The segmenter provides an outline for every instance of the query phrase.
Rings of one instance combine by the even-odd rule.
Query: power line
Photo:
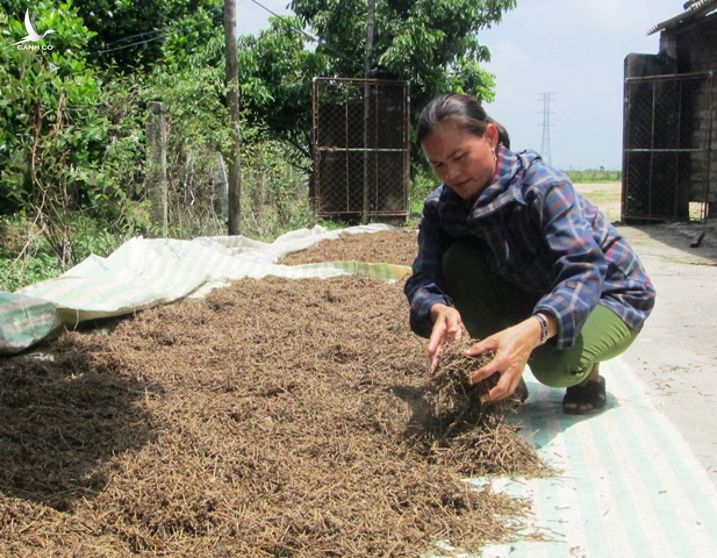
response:
[[[256,0],[249,0],[253,3],[266,11],[276,17],[286,22],[288,19],[286,16],[278,14],[258,1]],[[291,24],[287,24],[290,28],[300,33],[312,41],[318,43],[319,41],[318,39],[305,31],[304,30],[294,26]]]
[[[125,36],[105,44],[104,47],[110,47],[137,37],[142,37],[150,35],[162,35],[172,28],[171,26],[167,26],[160,29],[153,29],[153,30]],[[184,30],[201,24],[203,22],[198,22],[175,28],[177,30]],[[215,21],[223,17],[222,11],[217,11],[217,12],[213,19]]]
[[[255,4],[274,16],[281,18],[285,17],[273,11],[269,8],[259,2],[255,0],[249,0],[251,1]]]
[[[181,31],[204,25],[207,21],[207,19],[184,26],[180,27],[167,26],[161,29],[125,36],[106,44],[105,46],[110,46],[118,44],[134,38],[146,36],[151,36],[150,38],[124,45],[117,46],[113,48],[107,48],[89,51],[89,54],[103,54],[133,48],[162,39],[169,31]],[[320,40],[304,30],[290,23],[288,17],[275,12],[257,0],[249,0],[253,3],[272,15],[283,21],[289,29],[299,33],[311,41],[318,44]],[[324,48],[326,52],[340,59],[347,61],[353,61],[350,58],[332,49],[328,48],[324,44]],[[223,20],[223,13],[208,21],[219,22]]]
[[[311,41],[315,43],[320,43],[320,39],[313,36],[304,30],[297,27],[288,22],[289,20],[287,16],[278,14],[262,4],[257,0],[249,0],[253,3],[286,23],[289,28],[305,36]],[[333,49],[329,48],[324,43],[323,47],[325,52],[343,61],[353,63],[353,59]]]
[[[108,53],[123,50],[131,48],[159,40],[163,38],[165,34],[161,34],[161,35],[142,41],[135,42],[130,44],[108,49],[104,49],[93,51],[93,53],[97,54],[104,53]]]
[[[163,33],[165,29],[154,29],[154,30],[127,36],[116,39],[118,40],[108,42],[104,46],[108,47],[139,37],[150,35],[155,35]]]
[[[144,33],[145,35],[148,34],[156,33],[156,36],[146,40],[134,42],[130,44],[108,49],[101,49],[92,52],[95,54],[113,52],[130,48],[162,39],[169,31],[181,31],[203,25],[207,23],[207,20],[203,20],[186,26],[176,27],[168,26],[160,30]],[[211,22],[217,22],[222,20],[222,16],[218,16],[213,19],[208,20]],[[111,44],[115,44],[134,36],[129,36],[110,43]],[[136,35],[137,36],[141,36],[141,34]]]

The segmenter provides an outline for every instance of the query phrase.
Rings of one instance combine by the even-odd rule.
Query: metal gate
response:
[[[316,216],[354,218],[405,218],[408,214],[408,199],[410,152],[409,135],[409,84],[405,81],[370,79],[330,78],[314,78],[312,88],[312,142],[313,168],[311,197]]]
[[[707,218],[710,199],[710,182],[714,180],[712,162],[715,157],[712,141],[715,116],[713,109],[715,80],[712,72],[702,73],[659,75],[644,77],[629,77],[625,79],[623,157],[622,218],[625,222],[646,221],[703,220]]]

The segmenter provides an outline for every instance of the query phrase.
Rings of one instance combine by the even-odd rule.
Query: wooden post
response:
[[[150,102],[148,106],[149,110],[146,135],[146,177],[145,181],[147,194],[152,203],[152,221],[155,226],[161,229],[163,238],[168,236],[167,179],[166,146],[167,147],[165,110],[163,102]]]
[[[214,204],[214,210],[217,216],[221,218],[226,224],[228,217],[228,196],[227,175],[224,160],[220,152],[217,152],[217,163],[213,173],[215,193]]]
[[[227,104],[230,111],[232,124],[232,150],[228,163],[228,200],[229,204],[228,225],[228,231],[230,235],[241,235],[241,190],[239,102],[237,63],[236,16],[235,0],[224,0],[224,18],[226,57],[226,82],[228,87],[227,98]]]
[[[368,220],[369,202],[369,181],[368,172],[369,166],[368,139],[368,135],[370,115],[370,87],[367,81],[364,86],[363,144],[364,151],[363,158],[363,203],[362,220],[365,224]],[[375,6],[375,0],[368,0],[367,27],[367,40],[365,56],[364,74],[364,78],[368,80],[370,73],[371,59],[373,47]]]

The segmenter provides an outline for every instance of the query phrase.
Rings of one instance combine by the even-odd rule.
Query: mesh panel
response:
[[[313,181],[315,210],[318,216],[359,216],[365,213],[367,218],[375,216],[390,216],[403,217],[407,215],[409,149],[408,138],[408,82],[317,78],[314,83],[313,102],[314,141],[312,145],[315,163]],[[364,95],[368,84],[368,111],[365,115]]]
[[[708,203],[709,181],[711,162],[715,155],[710,149],[714,114],[712,109],[714,80],[708,75],[673,75],[626,79],[626,97],[623,181],[624,185],[623,217],[666,220],[686,220],[690,218],[689,201]]]
[[[626,153],[625,167],[626,166],[623,178],[627,187],[625,189],[625,196],[623,200],[623,213],[627,216],[640,216],[649,215],[650,177],[650,153]]]

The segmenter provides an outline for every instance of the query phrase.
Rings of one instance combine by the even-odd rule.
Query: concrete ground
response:
[[[618,226],[618,230],[624,235],[635,249],[654,283],[657,291],[656,305],[640,336],[622,357],[647,385],[647,393],[658,408],[667,415],[680,431],[717,486],[717,429],[714,422],[717,418],[717,251],[717,220],[713,219],[708,225],[687,223],[638,226]],[[579,187],[614,219],[619,217],[619,201],[606,195],[605,185]],[[691,247],[703,232],[704,236],[699,246]],[[620,379],[607,377],[608,389],[611,383]]]
[[[637,251],[655,285],[657,292],[656,305],[641,334],[623,357],[631,367],[648,385],[648,393],[658,408],[668,416],[681,432],[717,486],[717,430],[715,424],[717,405],[717,266],[717,222],[708,229],[700,247],[689,247],[705,228],[698,225],[659,225],[619,228]]]

